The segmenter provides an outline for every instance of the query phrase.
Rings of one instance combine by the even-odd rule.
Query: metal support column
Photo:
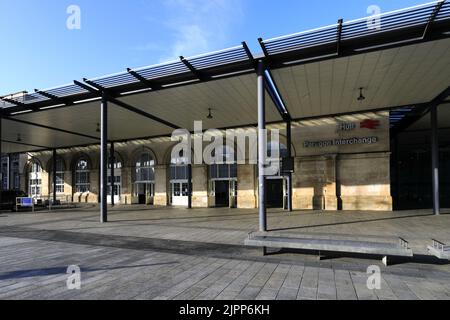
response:
[[[292,157],[292,139],[291,130],[292,126],[291,121],[287,121],[286,126],[287,143],[288,157],[289,161],[291,161]],[[293,211],[292,206],[292,172],[287,173],[288,184],[287,188],[288,186],[287,208],[288,212],[292,212]]]
[[[56,149],[53,149],[53,156],[52,163],[53,169],[52,176],[53,184],[53,204],[56,204],[57,190],[56,191],[57,177],[57,153]]]
[[[107,125],[108,117],[108,112],[107,97],[104,92],[102,96],[101,107],[101,134],[100,167],[100,203],[101,223],[107,223],[107,193],[108,183],[107,179],[108,155],[108,123]]]
[[[266,200],[265,185],[266,179],[264,173],[266,154],[267,154],[266,147],[266,143],[267,139],[266,135],[265,106],[264,64],[262,60],[258,61],[257,76],[257,87],[258,121],[258,166],[259,186],[258,190],[259,194],[258,198],[259,206],[259,228],[261,232],[267,231],[267,221]]]
[[[431,143],[432,165],[432,191],[433,207],[433,211],[435,215],[440,215],[440,202],[439,179],[439,140],[438,133],[439,135],[438,124],[438,109],[437,111],[438,106],[434,105],[430,110],[431,120]]]
[[[12,156],[10,153],[8,156],[8,190],[13,190],[12,180],[11,176],[12,178]]]
[[[188,166],[188,178],[188,208],[191,209],[192,209],[192,195],[193,191],[192,180],[192,166],[190,163]]]
[[[111,142],[110,149],[110,168],[111,184],[110,188],[111,196],[111,205],[114,206],[115,206],[114,200],[115,190],[115,174],[114,169],[115,171],[114,165],[115,167],[115,151],[114,144],[115,143]]]

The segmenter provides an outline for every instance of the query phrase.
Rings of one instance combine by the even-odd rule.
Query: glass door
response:
[[[189,189],[188,182],[186,181],[172,181],[171,184],[171,191],[172,205],[175,206],[188,206],[189,194]]]
[[[235,180],[231,180],[230,183],[230,208],[237,208],[237,190],[238,192],[237,181]]]
[[[108,196],[107,201],[110,205],[112,202],[112,198],[114,198],[114,202],[115,204],[119,204],[121,200],[121,188],[122,190],[121,181],[121,170],[119,169],[115,169],[114,172],[114,179],[113,184],[111,183],[111,179],[112,180],[110,175],[108,175]],[[113,185],[112,189],[110,185]]]
[[[140,183],[135,183],[135,191],[134,195],[138,198],[138,204],[153,204],[154,192],[154,183],[152,182],[138,182]]]
[[[31,172],[29,174],[29,197],[30,197],[34,199],[41,199],[41,189],[42,183],[41,168],[38,164],[34,163],[33,163]]]

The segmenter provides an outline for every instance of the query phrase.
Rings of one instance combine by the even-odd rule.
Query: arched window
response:
[[[65,166],[64,161],[62,158],[58,157],[56,159],[56,192],[59,193],[64,193],[65,175]]]
[[[2,181],[1,181],[3,188],[3,190],[8,190],[9,188],[9,182],[8,180],[9,176],[8,172],[10,169],[9,157],[7,156],[2,156],[1,159],[1,171]]]
[[[77,162],[75,168],[75,192],[80,193],[82,193],[90,191],[90,170],[89,161],[85,158],[80,158]]]
[[[210,165],[210,175],[211,179],[233,179],[237,178],[237,171],[236,154],[233,149],[229,146],[224,146],[222,150],[222,154],[218,156],[222,159],[222,163],[214,164]]]
[[[152,204],[154,195],[155,167],[156,162],[151,152],[147,150],[143,150],[138,157],[135,163],[135,170],[134,193],[135,197],[137,197],[139,204]]]
[[[170,169],[170,204],[177,206],[188,206],[189,188],[189,165],[188,158],[184,154],[182,150],[178,155],[172,155]]]
[[[155,161],[153,157],[150,152],[142,152],[135,164],[136,168],[136,173],[135,182],[138,183],[150,183],[154,182],[155,178],[155,171],[154,167],[155,165]]]
[[[19,167],[20,163],[20,158],[18,154],[13,154],[11,157],[11,161],[10,165],[11,167],[11,171],[10,175],[12,180],[10,184],[13,190],[20,190],[20,171]]]
[[[42,178],[41,174],[42,172],[42,168],[41,166],[38,162],[34,161],[31,164],[29,175],[29,196],[33,198],[39,198],[41,197],[42,183]]]
[[[118,153],[115,153],[114,158],[114,169],[122,169],[122,162],[120,157]],[[109,156],[108,161],[108,169],[111,169],[111,156]]]
[[[120,156],[118,153],[114,153],[114,159],[112,159],[111,154],[109,155],[108,162],[108,169],[107,174],[108,184],[107,193],[108,197],[107,199],[108,203],[112,203],[114,197],[114,203],[120,202],[122,191],[122,161]],[[111,172],[111,164],[112,160],[113,160],[113,166],[114,172],[112,176]]]
[[[171,161],[170,174],[170,180],[187,180],[188,178],[188,159],[185,155],[184,157],[183,151],[180,151],[180,153],[178,156],[172,157]]]

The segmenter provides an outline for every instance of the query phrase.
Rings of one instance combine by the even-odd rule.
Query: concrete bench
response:
[[[343,235],[298,234],[283,234],[272,232],[252,232],[249,236],[244,245],[256,247],[262,247],[265,255],[267,248],[292,249],[319,251],[319,258],[321,258],[321,252],[342,253],[351,253],[383,256],[382,262],[387,266],[388,262],[388,257],[412,257],[413,253],[406,240],[399,238],[390,238],[370,237]]]
[[[428,247],[428,252],[434,256],[442,260],[450,260],[450,246],[443,243],[439,241],[433,239],[432,241],[432,245]]]

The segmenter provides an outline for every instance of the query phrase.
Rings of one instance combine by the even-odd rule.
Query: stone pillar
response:
[[[193,195],[192,200],[192,206],[195,208],[208,208],[208,169],[206,165],[193,165],[192,168]]]
[[[342,206],[342,210],[360,210],[383,211],[392,211],[392,199],[390,189],[390,153],[386,152],[379,153],[346,155],[340,155],[339,166],[339,179],[341,192]]]
[[[82,203],[86,202],[91,203],[98,203],[99,199],[100,191],[100,181],[99,170],[91,170],[90,173],[90,190],[89,194],[85,193],[84,192],[81,196],[81,201]]]
[[[122,189],[121,196],[121,204],[131,204],[132,202],[132,192],[133,188],[132,187],[132,183],[133,183],[131,174],[132,170],[130,167],[123,167],[121,170],[121,180],[122,178],[121,185]]]
[[[256,187],[255,170],[255,165],[238,165],[237,171],[238,179],[238,189],[237,204],[238,208],[247,209],[253,209],[257,207]]]
[[[20,190],[24,191],[27,195],[29,192],[29,173],[25,171],[26,172],[19,172],[20,188]]]
[[[338,200],[336,192],[336,155],[329,156],[319,156],[301,157],[295,159],[295,172],[293,176],[293,208],[299,210],[338,210]]]
[[[168,179],[167,173],[168,167],[165,165],[157,165],[159,166],[155,166],[155,192],[154,205],[157,206],[167,206],[168,204],[168,189],[167,191]]]
[[[51,195],[50,196],[51,188],[51,183],[49,173],[45,171],[42,171],[41,174],[41,194],[42,198],[46,199],[50,199]]]
[[[334,211],[338,210],[338,205],[339,201],[337,193],[337,177],[336,175],[337,155],[328,155],[324,157],[325,165],[326,171],[325,169],[324,185],[323,189],[324,203],[324,210]]]
[[[73,181],[72,172],[70,171],[65,171],[64,174],[64,197],[63,201],[73,202],[71,201],[73,201],[72,197],[74,185],[73,187]]]

